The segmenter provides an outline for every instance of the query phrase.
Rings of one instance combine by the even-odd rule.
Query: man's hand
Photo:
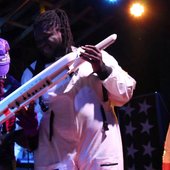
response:
[[[81,56],[84,60],[89,62],[90,64],[91,62],[92,67],[94,72],[96,73],[100,71],[103,65],[104,64],[102,60],[102,56],[101,51],[94,46],[92,45],[87,45],[80,47],[85,51],[80,53],[80,58]]]
[[[29,104],[29,108],[23,107],[16,113],[16,117],[20,120],[16,122],[18,123],[17,124],[22,127],[26,136],[31,137],[36,135],[38,131],[38,124],[37,115],[35,111],[34,112],[35,102],[33,101]]]
[[[84,51],[82,52],[80,52],[80,57],[84,59],[84,60],[89,62],[90,63],[91,63],[94,73],[97,73],[98,77],[102,80],[106,79],[110,74],[112,71],[112,69],[104,64],[103,60],[102,59],[102,54],[100,50],[94,46],[92,45],[86,45],[81,47]]]

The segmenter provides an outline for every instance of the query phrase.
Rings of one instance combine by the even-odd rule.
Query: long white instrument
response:
[[[62,58],[55,62],[51,65],[35,76],[27,82],[21,86],[1,101],[0,102],[0,124],[1,124],[16,114],[14,113],[17,112],[21,107],[25,106],[30,103],[31,100],[35,100],[42,95],[49,89],[67,77],[71,73],[75,71],[76,69],[83,61],[79,56],[80,51],[82,50],[81,48],[77,48],[73,53],[77,53],[74,55],[70,55],[68,54],[62,57]],[[113,43],[114,43],[117,38],[117,34],[113,34],[108,37],[96,45],[96,47],[100,50],[102,50],[106,48]]]

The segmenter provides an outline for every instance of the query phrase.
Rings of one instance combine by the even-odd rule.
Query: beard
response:
[[[66,48],[61,44],[62,45],[57,45],[55,48],[49,45],[46,47],[42,49],[39,49],[40,57],[38,57],[39,59],[45,61],[43,62],[48,63],[56,61],[56,58],[60,58],[64,56],[66,53]]]

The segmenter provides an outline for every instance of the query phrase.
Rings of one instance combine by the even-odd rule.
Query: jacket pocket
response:
[[[96,167],[96,169],[105,170],[118,170],[118,166],[119,164],[117,159],[111,158],[95,158],[93,162],[94,163],[94,167]]]

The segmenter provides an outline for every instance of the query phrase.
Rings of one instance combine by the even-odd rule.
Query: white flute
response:
[[[17,111],[22,107],[27,105],[31,102],[29,101],[35,100],[44,94],[49,89],[67,77],[71,73],[75,71],[76,69],[83,61],[79,56],[78,52],[82,50],[83,49],[78,48],[74,53],[76,54],[74,55],[70,55],[68,54],[64,56],[60,59],[52,64],[21,86],[1,101],[0,102],[0,124],[4,123],[7,120],[13,116],[14,116]],[[114,43],[117,38],[117,34],[113,34],[108,37],[96,45],[96,47],[100,50],[102,50]]]

